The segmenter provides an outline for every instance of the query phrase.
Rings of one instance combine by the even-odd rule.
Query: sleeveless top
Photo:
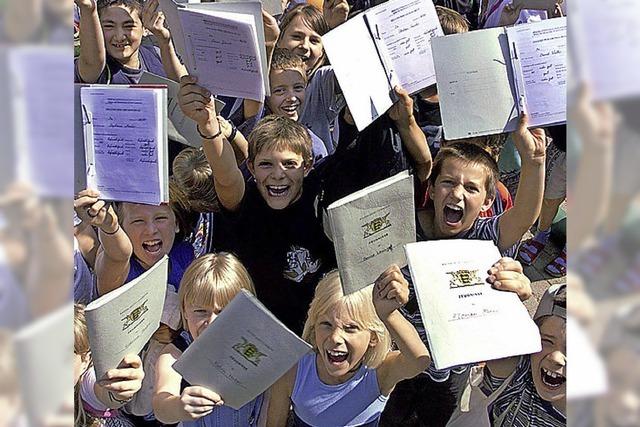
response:
[[[173,286],[177,292],[180,282],[185,271],[190,264],[194,259],[194,253],[193,248],[188,242],[174,242],[173,246],[168,255],[169,259],[168,284]],[[130,260],[130,269],[125,284],[136,278],[146,271],[135,257],[133,255]]]
[[[314,352],[306,355],[299,361],[292,397],[295,426],[302,427],[311,426],[334,427],[372,427],[377,426],[382,412],[389,397],[381,394],[377,378],[376,370],[362,365],[351,379],[344,383],[335,385],[329,385],[322,382],[318,376],[316,362],[318,355]]]
[[[181,421],[181,427],[253,427],[257,426],[264,399],[264,394],[261,394],[257,397],[237,410],[225,405],[215,408],[209,415],[194,421]],[[191,335],[186,331],[182,331],[180,335],[172,342],[175,347],[184,352],[193,341]],[[187,387],[191,385],[186,380],[182,379],[180,390],[182,391]]]

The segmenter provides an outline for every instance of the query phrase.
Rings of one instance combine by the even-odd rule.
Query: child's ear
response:
[[[377,334],[371,331],[370,334],[370,338],[369,347],[375,347],[379,342]]]
[[[491,197],[487,196],[482,206],[481,207],[481,212],[485,212],[491,208],[495,199],[495,197]]]
[[[308,177],[307,176],[313,168],[313,163],[309,164],[305,164],[304,167],[304,177]]]
[[[255,174],[254,163],[252,161],[248,160],[247,161],[247,166],[252,176],[255,178]]]

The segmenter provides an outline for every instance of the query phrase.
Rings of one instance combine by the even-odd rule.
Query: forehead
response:
[[[541,335],[549,336],[564,341],[566,337],[566,320],[560,317],[553,315],[554,316],[549,316],[543,320],[540,326],[540,331]]]
[[[305,84],[305,80],[302,74],[302,70],[292,69],[288,69],[284,70],[272,70],[270,73],[270,79],[272,86],[276,86],[290,84],[292,85],[300,83]]]
[[[443,176],[456,176],[454,177],[462,176],[467,180],[476,182],[482,184],[484,184],[486,176],[486,172],[484,167],[478,163],[470,162],[457,158],[446,158],[442,163],[439,178]]]
[[[318,314],[318,320],[329,320],[338,321],[344,324],[357,324],[361,323],[355,318],[358,317],[354,315],[346,304],[342,301],[337,301],[324,312]]]
[[[174,213],[169,206],[165,204],[158,206],[148,205],[133,203],[123,203],[123,211],[127,217],[151,217],[160,214],[166,214],[171,215]]]
[[[288,149],[281,149],[269,148],[265,147],[259,151],[256,155],[255,161],[268,161],[279,162],[283,161],[296,160],[302,162],[303,158],[301,154],[296,153]]]
[[[302,33],[306,35],[311,35],[319,37],[321,36],[314,30],[310,26],[305,18],[299,13],[296,17],[294,17],[286,28],[284,32],[286,35],[296,33]]]
[[[140,21],[141,19],[139,14],[137,10],[123,5],[112,5],[104,8],[100,10],[100,18],[101,22],[112,22],[117,23],[131,21]]]

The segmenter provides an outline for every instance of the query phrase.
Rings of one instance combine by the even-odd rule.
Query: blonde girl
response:
[[[313,346],[315,351],[303,357],[294,368],[282,377],[271,387],[267,426],[286,426],[290,406],[293,406],[294,426],[376,426],[389,395],[399,381],[415,376],[424,370],[430,362],[429,354],[414,328],[398,311],[408,300],[408,284],[396,265],[392,265],[379,276],[374,285],[344,296],[338,272],[334,270],[324,277],[317,286],[304,329],[303,338]],[[395,342],[398,350],[391,352],[391,341]]]
[[[109,370],[101,380],[97,381],[91,361],[88,333],[83,306],[79,304],[74,304],[74,392],[75,403],[74,410],[75,426],[103,426],[126,427],[134,425],[118,409],[131,399],[140,390],[144,375],[142,367],[142,361],[138,355],[132,354],[125,356],[118,368]]]
[[[166,424],[181,422],[184,427],[193,426],[228,426],[232,425],[251,426],[257,425],[263,399],[261,395],[238,410],[225,406],[222,397],[205,387],[188,384],[172,366],[192,341],[197,339],[216,318],[227,304],[243,289],[255,294],[253,283],[246,269],[234,255],[222,252],[217,254],[207,254],[195,260],[186,271],[180,284],[178,295],[184,331],[170,344],[165,347],[157,362],[156,377],[156,385],[153,401],[154,412],[157,419]]]

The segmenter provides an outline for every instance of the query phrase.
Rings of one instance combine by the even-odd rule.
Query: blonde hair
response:
[[[249,147],[249,151],[248,162],[253,163],[258,153],[262,151],[274,150],[279,151],[289,150],[296,154],[301,155],[303,159],[305,167],[311,167],[313,163],[312,146],[311,139],[307,130],[304,126],[289,118],[273,115],[269,115],[260,120],[248,137]]]
[[[375,346],[368,348],[363,358],[363,363],[370,368],[377,368],[385,359],[391,348],[391,340],[389,332],[377,315],[372,299],[373,285],[350,294],[344,295],[340,278],[337,270],[332,270],[319,283],[316,288],[314,297],[310,305],[302,336],[304,340],[308,342],[317,352],[317,344],[315,340],[315,327],[319,317],[338,307],[346,309],[347,313],[363,330],[367,330],[375,335],[377,342]]]
[[[177,183],[184,191],[187,198],[187,202],[190,209],[199,212],[220,212],[220,206],[214,184],[213,173],[202,148],[198,148],[188,147],[180,152],[175,158],[173,162],[173,175]]]
[[[435,8],[442,28],[445,35],[464,33],[468,32],[470,27],[469,22],[463,15],[452,9],[440,5],[436,5]]]
[[[203,255],[192,262],[185,272],[180,283],[178,295],[183,323],[186,327],[185,316],[186,312],[185,308],[188,303],[196,303],[200,306],[223,309],[243,288],[255,295],[255,288],[248,272],[241,262],[232,254],[224,252]]]
[[[305,84],[307,83],[308,79],[306,73],[304,62],[300,56],[287,49],[281,48],[275,48],[271,60],[270,72],[277,71],[296,71],[300,73],[304,80]]]
[[[75,302],[74,307],[74,353],[84,358],[88,357],[90,350],[90,346],[88,332],[84,310],[84,306]],[[74,384],[74,398],[75,402],[74,409],[74,426],[95,426],[99,425],[99,421],[84,411],[83,401],[80,394],[80,380],[78,384]]]

